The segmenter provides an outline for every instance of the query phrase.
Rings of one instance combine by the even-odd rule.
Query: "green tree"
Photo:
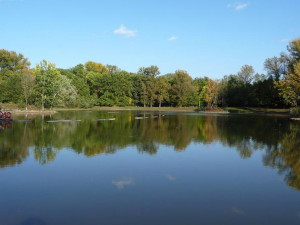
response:
[[[262,82],[267,79],[266,75],[257,73],[254,75],[254,81],[253,79],[254,83],[261,82]]]
[[[207,84],[209,78],[207,77],[203,77],[205,78],[196,78],[193,80],[193,84],[195,88],[197,95],[198,101],[198,105],[200,109],[201,107],[201,103],[203,102],[204,92],[205,92],[204,88]]]
[[[149,67],[141,67],[138,72],[138,74],[153,78],[154,78],[160,74],[160,72],[158,66],[155,66],[153,65]]]
[[[51,107],[55,97],[56,96],[58,92],[57,91],[59,84],[60,76],[61,76],[60,72],[56,69],[55,64],[49,62],[45,60],[44,60],[39,64],[38,64],[34,70],[35,76],[36,74],[36,79],[35,92],[38,100],[42,107],[43,111],[46,105],[46,107]]]
[[[186,71],[181,70],[177,70],[172,78],[172,89],[173,95],[176,105],[181,106],[183,106],[188,97],[191,93],[192,88],[193,90],[192,79]]]
[[[156,81],[153,77],[151,77],[147,79],[146,82],[147,95],[150,108],[151,106],[152,108],[154,104],[156,99],[156,88],[157,90]]]
[[[106,65],[106,67],[108,71],[108,73],[112,74],[115,73],[120,73],[121,71],[121,69],[115,65],[108,65],[110,64]]]
[[[58,80],[58,86],[57,90],[56,95],[53,102],[52,101],[52,106],[53,106],[55,102],[57,104],[64,107],[67,106],[74,106],[78,95],[77,91],[74,85],[72,85],[72,81],[65,76],[60,76]]]
[[[24,56],[13,51],[9,51],[2,49],[0,49],[0,79],[6,77],[7,77],[16,73],[22,73],[24,70],[29,69],[30,64],[27,58],[24,58]]]
[[[34,91],[35,81],[35,75],[29,70],[25,71],[24,72],[22,75],[21,82],[23,94],[25,102],[26,110],[28,110],[28,106],[29,98],[33,95]]]
[[[162,77],[158,77],[156,80],[156,92],[157,100],[160,108],[162,104],[162,102],[170,100],[169,99],[169,93],[171,86],[168,81],[167,77],[163,76]]]
[[[280,78],[287,73],[287,66],[288,64],[286,59],[287,58],[282,55],[278,58],[279,57],[275,57],[266,59],[264,63],[264,67],[267,72],[268,76],[271,77],[277,81],[279,81]]]
[[[294,40],[290,42],[288,47],[287,48],[291,56],[294,60],[296,62],[300,61],[300,39],[295,39],[297,40]],[[295,67],[295,64],[294,65]]]
[[[103,64],[90,61],[89,61],[85,63],[85,67],[88,72],[93,72],[103,74],[107,74],[108,72],[108,70]]]
[[[290,73],[285,76],[284,80],[282,80],[276,83],[277,88],[280,90],[280,94],[284,99],[286,103],[291,105],[294,106],[298,106],[300,99],[300,61],[294,68],[294,73]]]
[[[238,73],[238,76],[241,81],[245,84],[250,84],[253,79],[254,74],[255,72],[252,66],[246,65],[244,65],[244,67],[243,65]]]

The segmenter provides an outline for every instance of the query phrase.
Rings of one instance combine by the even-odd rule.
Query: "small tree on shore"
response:
[[[27,70],[22,74],[21,83],[23,91],[23,94],[25,102],[26,108],[26,112],[28,109],[28,103],[29,99],[32,95],[34,91],[35,80],[35,76],[34,75],[31,71]]]

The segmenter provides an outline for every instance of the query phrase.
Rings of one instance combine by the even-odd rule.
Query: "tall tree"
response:
[[[193,88],[192,81],[192,79],[186,71],[181,70],[177,70],[174,75],[173,78],[172,90],[175,96],[175,100],[177,105],[179,106],[183,106],[190,93]]]
[[[204,88],[207,84],[209,78],[207,77],[203,77],[205,78],[195,78],[193,81],[193,85],[195,86],[196,94],[197,92],[198,101],[198,105],[200,109],[201,106],[201,102],[203,102],[204,92]]]
[[[21,83],[23,91],[23,94],[25,101],[26,110],[28,110],[28,103],[29,99],[32,95],[34,91],[35,79],[35,77],[33,73],[29,70],[25,71],[24,71],[23,75],[22,73]]]
[[[287,62],[286,57],[283,56],[285,55],[281,55],[279,58],[277,57],[270,58],[266,59],[264,63],[264,67],[267,72],[268,76],[271,77],[277,81],[279,81],[280,78],[287,73]]]
[[[213,80],[209,79],[208,78],[207,83],[204,88],[204,99],[207,104],[207,105],[209,108],[213,107],[214,103],[217,103],[217,84]]]
[[[68,106],[74,105],[78,94],[76,89],[74,85],[72,85],[72,81],[65,76],[60,76],[58,80],[58,87],[56,93],[57,98],[53,98],[52,105],[53,107],[54,103],[56,103],[63,107]]]
[[[291,105],[294,106],[298,106],[300,101],[300,62],[297,62],[299,63],[295,65],[293,73],[290,73],[285,76],[284,80],[277,82],[276,84],[280,91],[280,94],[284,99],[286,103]]]
[[[29,69],[30,64],[27,58],[24,58],[24,56],[13,51],[9,51],[2,49],[0,49],[0,79],[4,77],[7,77],[15,73],[22,73],[25,69]]]
[[[149,105],[151,107],[153,106],[156,99],[156,80],[152,77],[151,77],[146,80],[146,84],[147,94]]]
[[[300,39],[295,39],[297,40],[294,40],[290,42],[288,47],[287,48],[291,56],[294,60],[298,62],[299,60],[300,62]]]
[[[42,107],[42,110],[44,110],[45,106],[51,106],[52,102],[55,97],[59,83],[59,79],[61,75],[59,71],[56,69],[55,64],[49,62],[45,60],[44,60],[39,64],[38,64],[34,70],[35,76],[36,74],[36,81],[35,90],[40,103]]]
[[[153,65],[149,67],[141,67],[138,72],[138,74],[148,76],[146,77],[150,77],[154,78],[160,74],[159,68],[156,66]]]
[[[156,81],[156,90],[157,100],[160,108],[162,104],[162,102],[170,100],[169,99],[169,91],[171,87],[171,86],[168,81],[167,77],[163,76],[162,77],[158,77]]]
[[[90,61],[89,61],[85,63],[85,67],[88,72],[93,72],[103,74],[107,74],[108,72],[108,70],[103,64]]]
[[[241,81],[245,84],[250,84],[253,79],[253,77],[255,72],[252,66],[248,65],[244,65],[244,67],[243,65],[238,73],[238,76]]]
[[[121,69],[115,65],[108,65],[110,64],[106,65],[106,67],[108,71],[108,73],[112,74],[116,73],[120,73],[121,71]]]

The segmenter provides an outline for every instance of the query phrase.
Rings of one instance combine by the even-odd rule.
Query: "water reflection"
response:
[[[258,116],[207,116],[176,114],[169,114],[165,116],[161,114],[150,115],[134,113],[78,112],[62,112],[52,116],[42,117],[37,117],[30,123],[14,123],[12,128],[2,130],[0,134],[0,167],[14,166],[23,162],[29,155],[29,149],[33,149],[34,159],[42,165],[53,161],[62,149],[67,147],[77,153],[90,157],[101,154],[112,154],[128,146],[136,146],[138,152],[153,155],[157,153],[161,145],[171,146],[176,151],[183,151],[192,143],[202,143],[208,145],[214,142],[218,142],[237,150],[241,158],[249,158],[256,150],[264,150],[263,164],[267,166],[278,169],[279,173],[284,174],[286,183],[292,187],[300,190],[300,123],[290,122],[287,118]],[[111,181],[119,190],[135,182],[128,178],[124,179]],[[81,123],[47,123],[47,120],[58,120],[60,119],[81,119]],[[115,121],[95,121],[95,119],[102,119],[115,117]],[[171,181],[176,179],[171,175],[166,174],[166,178]],[[141,116],[150,118],[141,120],[134,119]]]
[[[121,190],[126,186],[132,186],[134,184],[134,180],[131,178],[123,178],[118,180],[112,181],[113,185],[114,185],[120,190]]]

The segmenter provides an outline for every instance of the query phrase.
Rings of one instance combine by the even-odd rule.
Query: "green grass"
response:
[[[225,110],[232,111],[234,111],[244,113],[287,113],[285,114],[289,113],[289,109],[277,109],[271,108],[253,107],[226,107]]]
[[[243,112],[247,113],[245,112],[252,112],[250,110],[242,108],[234,107],[225,107],[224,109],[228,111],[232,111]]]

